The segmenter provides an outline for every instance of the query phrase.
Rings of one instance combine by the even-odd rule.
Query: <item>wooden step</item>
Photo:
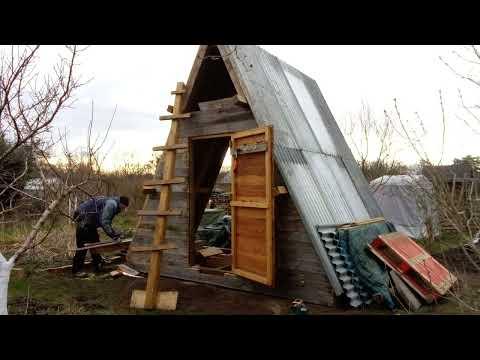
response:
[[[173,95],[178,95],[183,94],[187,91],[185,90],[173,90],[175,91],[171,91],[172,96]]]
[[[156,293],[155,298],[154,308],[160,310],[168,310],[172,311],[176,310],[178,298],[178,291],[162,291]],[[133,308],[144,309],[145,307],[146,291],[141,290],[133,289],[130,305]]]
[[[182,214],[182,210],[180,209],[176,209],[174,210],[141,210],[137,211],[137,215],[140,216],[181,216]]]
[[[184,114],[173,114],[161,116],[160,115],[159,120],[172,120],[189,118],[191,117],[191,113],[186,113]]]
[[[185,178],[181,177],[176,177],[178,178],[166,179],[159,179],[149,180],[144,183],[144,188],[147,187],[153,187],[157,186],[164,185],[178,184],[185,183]]]
[[[163,243],[165,244],[146,246],[140,246],[130,247],[129,251],[136,252],[146,252],[161,251],[173,249],[177,249],[176,245],[172,243]]]
[[[152,148],[153,151],[160,151],[171,150],[184,149],[188,148],[188,144],[172,144],[174,145],[157,146]]]
[[[175,178],[171,179],[167,179],[161,180],[162,179],[154,180],[150,180],[145,182],[143,188],[143,193],[146,194],[151,194],[159,192],[163,191],[162,190],[162,186],[166,186],[170,185],[179,184],[185,183],[185,178]]]

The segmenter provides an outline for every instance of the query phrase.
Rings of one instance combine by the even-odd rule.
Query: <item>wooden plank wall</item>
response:
[[[175,176],[187,178],[187,184],[172,185],[171,208],[183,209],[182,216],[169,216],[166,237],[168,242],[175,243],[178,248],[164,252],[161,274],[167,276],[222,286],[242,290],[289,298],[301,298],[305,301],[332,306],[334,302],[333,291],[303,225],[300,215],[288,194],[277,197],[276,229],[277,285],[273,289],[235,275],[216,275],[200,273],[188,265],[188,229],[189,225],[188,212],[189,201],[188,186],[189,168],[188,149],[177,151]],[[179,128],[179,143],[187,143],[190,136],[203,136],[244,130],[258,127],[251,112],[239,105],[224,106],[219,110],[219,106],[208,106],[204,104],[203,111],[193,112],[192,117],[182,122]],[[142,217],[139,228],[133,239],[133,245],[148,245],[152,242],[155,217]],[[144,253],[129,253],[126,260],[140,271],[148,271],[149,256]],[[156,194],[147,201],[145,209],[156,210],[159,198]],[[275,178],[276,185],[285,185],[277,171]],[[161,165],[156,173],[161,177]]]

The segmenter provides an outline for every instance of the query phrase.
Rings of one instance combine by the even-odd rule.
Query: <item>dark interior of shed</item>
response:
[[[221,168],[230,145],[230,135],[219,135],[210,137],[194,138],[190,139],[189,149],[190,153],[190,213],[189,220],[190,226],[189,257],[190,265],[195,265],[216,270],[220,273],[231,270],[231,259],[230,244],[231,238],[230,231],[229,200],[226,201],[228,207],[225,206],[225,200],[220,205],[219,196],[227,197],[231,191],[220,194],[214,191]]]

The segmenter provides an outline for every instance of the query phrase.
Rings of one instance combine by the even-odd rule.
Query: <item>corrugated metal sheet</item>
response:
[[[220,45],[219,49],[224,59],[229,62],[236,73],[256,119],[260,125],[274,125],[274,156],[278,167],[290,191],[290,195],[298,208],[317,253],[322,261],[328,277],[337,295],[341,294],[343,290],[320,237],[316,230],[316,225],[339,224],[381,216],[381,211],[369,191],[368,184],[358,167],[348,146],[315,81],[257,46],[231,45]]]

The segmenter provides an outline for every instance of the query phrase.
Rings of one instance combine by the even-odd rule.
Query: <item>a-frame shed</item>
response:
[[[181,215],[168,217],[166,240],[178,248],[163,253],[161,275],[220,285],[232,288],[293,298],[299,297],[310,302],[333,305],[335,297],[344,291],[316,229],[317,224],[326,227],[378,217],[381,213],[368,188],[368,184],[359,169],[315,81],[257,46],[229,45],[200,46],[184,91],[181,112],[190,116],[179,120],[177,132],[179,147],[176,151],[175,176],[185,181],[171,185],[170,208],[181,209]],[[195,264],[194,234],[197,229],[225,155],[230,146],[232,153],[232,270],[216,273],[199,271]],[[141,215],[133,246],[149,245],[153,238],[155,218]],[[149,253],[129,252],[128,261],[139,270],[148,271]],[[143,210],[154,210],[158,208],[159,194],[153,193],[147,196]],[[286,186],[288,194],[279,195],[277,186]],[[158,166],[156,177],[162,179],[162,167]]]

